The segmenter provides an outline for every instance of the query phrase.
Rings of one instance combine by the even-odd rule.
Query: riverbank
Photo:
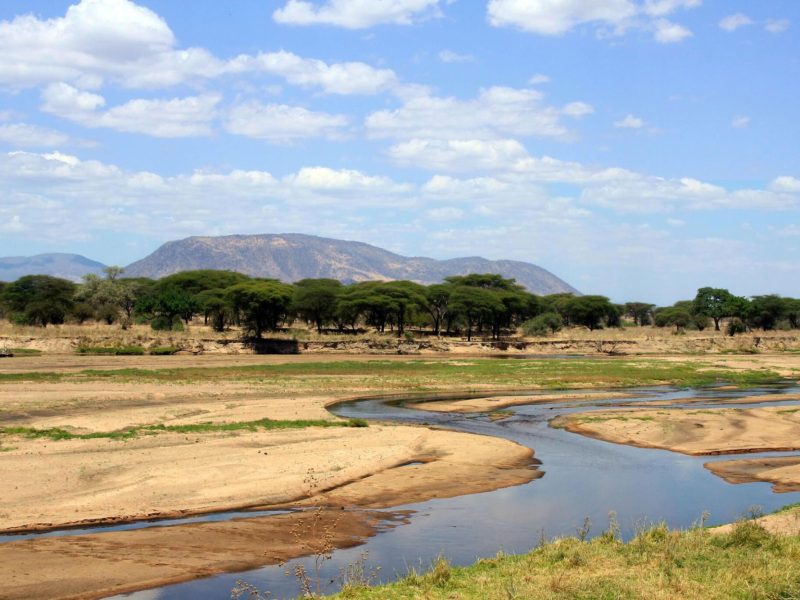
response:
[[[762,521],[744,520],[727,528],[716,531],[700,528],[683,531],[671,531],[661,525],[644,530],[628,543],[620,542],[613,525],[603,534],[589,541],[573,538],[546,541],[530,553],[519,555],[504,555],[480,560],[470,567],[452,567],[442,558],[424,572],[413,572],[395,583],[372,589],[356,583],[334,597],[355,600],[401,600],[423,598],[434,600],[449,598],[499,600],[523,598],[532,600],[586,598],[629,598],[701,600],[720,600],[732,598],[795,598],[800,596],[800,571],[797,566],[800,555],[800,535],[776,535],[765,528]],[[786,520],[800,519],[797,509],[779,517]]]

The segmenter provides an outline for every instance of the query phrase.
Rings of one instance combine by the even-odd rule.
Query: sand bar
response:
[[[783,406],[746,409],[724,409],[621,410],[585,412],[559,417],[553,420],[552,425],[572,432],[607,441],[647,448],[660,448],[691,455],[710,455],[748,453],[771,451],[790,451],[800,449],[800,409]]]
[[[773,490],[777,493],[800,491],[800,456],[783,456],[781,457],[759,458],[708,462],[704,466],[730,483],[768,482],[773,484]]]
[[[487,412],[513,406],[573,401],[585,401],[633,398],[637,395],[619,392],[570,392],[564,393],[525,395],[507,395],[455,400],[430,401],[415,403],[411,406],[415,409],[447,413],[478,413]]]

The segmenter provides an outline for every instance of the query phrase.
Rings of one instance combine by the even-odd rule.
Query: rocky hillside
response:
[[[514,278],[531,292],[541,294],[577,291],[568,284],[549,272],[533,264],[508,260],[492,261],[478,257],[438,260],[421,257],[404,257],[364,243],[324,238],[300,234],[265,234],[261,235],[239,235],[216,237],[194,237],[166,243],[149,256],[126,267],[125,276],[158,278],[178,272],[199,269],[223,269],[236,271],[253,276],[275,278],[289,282],[307,278],[334,278],[346,282],[382,279],[386,280],[407,279],[429,284],[442,281],[447,276],[471,273],[495,273]]]
[[[0,257],[0,281],[13,281],[25,275],[49,275],[79,282],[84,275],[91,273],[100,274],[105,265],[80,255],[70,254],[52,253],[54,254],[44,254],[28,257]]]

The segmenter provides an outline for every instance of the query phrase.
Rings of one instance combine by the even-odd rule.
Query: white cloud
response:
[[[540,35],[553,36],[563,35],[584,24],[593,27],[600,36],[621,35],[631,29],[652,30],[657,42],[668,43],[680,41],[693,34],[686,28],[663,18],[680,9],[691,9],[700,5],[702,0],[646,0],[643,4],[630,0],[490,0],[487,7],[487,16],[490,24],[496,27],[512,27]]]
[[[397,93],[404,91],[392,70],[375,68],[362,62],[328,63],[283,51],[254,55],[241,55],[229,60],[220,59],[201,47],[178,48],[174,34],[164,20],[155,13],[128,0],[83,0],[67,10],[64,17],[43,20],[29,14],[9,21],[0,21],[0,86],[17,89],[64,82],[82,90],[101,88],[107,78],[127,88],[160,88],[232,74],[251,72],[272,74],[283,78],[295,85],[320,88],[327,93],[344,94],[372,94],[397,88]]]
[[[790,176],[780,176],[773,180],[770,185],[770,189],[777,192],[800,193],[800,179]]]
[[[458,208],[450,206],[438,208],[429,210],[425,213],[427,218],[436,221],[452,221],[460,219],[464,217],[464,211]]]
[[[222,97],[214,94],[165,100],[135,99],[103,112],[97,110],[105,105],[105,99],[99,95],[81,91],[65,83],[49,85],[43,92],[41,110],[92,128],[99,127],[166,138],[177,137],[204,136],[210,133],[210,122],[216,117],[216,107]]]
[[[572,102],[563,107],[562,112],[564,115],[574,118],[579,118],[594,113],[594,108],[589,104],[582,102]]]
[[[731,123],[731,126],[735,128],[745,128],[750,124],[751,118],[748,116],[743,115],[739,115],[734,118]]]
[[[616,26],[637,15],[637,6],[629,0],[608,0],[599,2],[595,0],[490,0],[487,8],[489,21],[495,27],[510,26],[542,35],[563,35],[582,23],[598,23]]]
[[[473,62],[475,61],[475,57],[469,54],[463,54],[448,50],[441,50],[438,55],[441,62],[448,63]]]
[[[672,13],[680,9],[690,9],[699,7],[702,3],[702,0],[646,0],[643,7],[643,12],[648,15],[655,17],[661,17]]]
[[[365,123],[369,134],[372,138],[439,139],[492,139],[503,138],[509,135],[547,137],[567,139],[571,133],[560,121],[562,110],[542,104],[543,95],[536,90],[501,87],[493,87],[481,90],[474,100],[462,100],[452,97],[434,97],[426,94],[409,98],[399,109],[376,111],[367,116]]]
[[[740,12],[725,17],[719,21],[719,27],[726,31],[732,32],[741,27],[751,25],[755,22],[751,18]]]
[[[226,130],[231,133],[282,143],[306,138],[319,137],[334,138],[341,137],[343,128],[348,124],[348,118],[343,115],[336,115],[323,112],[314,112],[301,107],[278,104],[263,104],[254,101],[237,105],[229,111],[225,124]]]
[[[360,29],[382,24],[408,25],[419,19],[437,15],[439,7],[439,0],[327,0],[319,4],[304,0],[288,0],[287,4],[273,12],[274,21],[288,25],[330,25],[353,29]]]
[[[24,123],[13,123],[9,124],[0,125],[0,143],[16,147],[55,147],[65,145],[70,143],[70,138],[64,133],[50,129]]]
[[[665,19],[660,19],[655,22],[655,32],[654,37],[657,42],[662,43],[677,43],[693,35],[691,31],[685,27]]]
[[[618,128],[639,129],[645,125],[644,120],[636,116],[629,114],[622,119],[614,122],[614,126]]]
[[[552,79],[548,76],[543,74],[535,74],[527,81],[531,85],[537,85],[549,83]]]
[[[231,71],[263,71],[283,77],[291,84],[303,87],[318,87],[327,93],[338,94],[373,94],[391,89],[399,84],[395,73],[389,69],[378,69],[361,62],[350,62],[329,64],[317,59],[304,58],[290,52],[280,51],[269,53],[261,53],[256,56],[243,55],[231,61]]]
[[[764,27],[767,32],[775,34],[781,33],[789,29],[791,22],[787,19],[768,19]]]
[[[424,167],[430,170],[458,171],[489,170],[507,170],[518,161],[528,157],[527,151],[518,141],[509,139],[493,140],[430,140],[415,139],[392,146],[387,152],[394,162],[406,166]]]

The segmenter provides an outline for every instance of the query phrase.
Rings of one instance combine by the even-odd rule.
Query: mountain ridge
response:
[[[46,253],[32,256],[22,256],[0,257],[0,281],[13,281],[25,275],[49,275],[77,282],[81,281],[84,275],[91,273],[101,275],[105,265],[81,255],[68,253]]]
[[[406,257],[363,242],[349,241],[294,233],[216,236],[195,236],[165,243],[148,256],[127,266],[124,274],[129,277],[146,277],[157,278],[183,271],[201,269],[223,269],[241,272],[251,276],[274,278],[289,282],[307,278],[328,277],[347,282],[374,280],[408,279],[426,284],[439,282],[448,276],[479,272],[490,272],[514,278],[531,292],[539,294],[566,292],[578,293],[576,289],[550,272],[534,264],[520,261],[502,260],[493,261],[477,256],[439,260],[426,257]]]

